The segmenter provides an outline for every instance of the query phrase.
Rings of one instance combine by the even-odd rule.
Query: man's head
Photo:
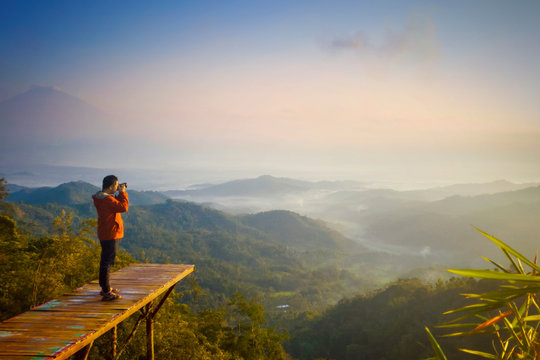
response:
[[[107,175],[103,180],[102,187],[102,191],[109,193],[113,193],[117,190],[118,186],[118,178],[114,175]]]

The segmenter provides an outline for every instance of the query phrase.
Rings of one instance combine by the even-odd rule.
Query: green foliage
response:
[[[403,279],[390,284],[385,288],[371,293],[341,300],[337,305],[330,307],[321,314],[310,312],[299,315],[288,321],[290,340],[284,344],[287,352],[296,358],[307,359],[323,358],[328,359],[391,359],[416,360],[429,357],[432,351],[431,344],[425,336],[425,325],[432,327],[444,321],[443,311],[449,307],[466,305],[466,300],[462,298],[461,293],[493,288],[489,282],[454,278],[445,282],[441,281],[434,285],[428,285],[416,279]],[[484,349],[489,349],[489,338],[480,336],[469,340],[468,345],[474,345]],[[458,345],[457,339],[443,339],[442,344],[445,348]],[[449,357],[459,354],[458,359],[470,359],[474,357],[465,355],[456,350],[448,353]]]
[[[246,301],[240,293],[236,293],[229,304],[232,308],[233,312],[229,323],[234,323],[234,328],[231,328],[233,334],[229,335],[228,346],[234,349],[234,353],[240,358],[247,359],[285,359],[285,353],[280,343],[288,338],[285,334],[276,334],[274,327],[263,327],[265,322],[264,309],[262,306],[253,301]]]
[[[464,294],[468,299],[473,299],[474,303],[446,312],[446,314],[461,314],[461,317],[445,326],[449,328],[461,328],[465,330],[449,334],[445,336],[458,336],[482,333],[491,335],[493,339],[493,347],[492,352],[466,349],[460,349],[466,353],[474,354],[483,358],[504,360],[509,359],[525,359],[536,360],[540,355],[540,334],[538,330],[540,323],[540,308],[537,295],[540,290],[540,279],[537,275],[540,269],[535,260],[531,261],[512,247],[495,237],[477,229],[481,233],[497,245],[507,258],[510,265],[506,267],[486,258],[490,263],[496,266],[497,270],[461,270],[449,269],[449,271],[466,277],[490,279],[497,282],[499,286],[497,290],[483,293],[470,293]],[[467,323],[461,322],[467,319]]]
[[[29,308],[31,304],[32,282],[32,270],[28,267],[31,263],[31,257],[27,250],[27,239],[19,234],[15,221],[5,215],[0,215],[0,320],[3,320],[11,316],[24,311]]]
[[[280,343],[287,338],[285,334],[276,333],[274,328],[266,327],[263,313],[264,309],[254,301],[246,301],[241,294],[236,294],[227,305],[217,309],[211,309],[195,312],[188,306],[181,303],[182,294],[177,294],[173,292],[155,318],[155,330],[154,335],[156,359],[187,360],[195,359],[206,360],[214,359],[231,360],[242,360],[261,359],[280,360],[285,359],[286,355]],[[137,358],[145,351],[145,332],[139,330],[131,343],[122,353],[120,359],[132,359]],[[131,331],[138,316],[134,316],[119,326],[118,333],[121,344]],[[91,352],[90,359],[102,359],[107,357],[106,351],[101,351],[98,343],[95,350]],[[108,340],[105,336],[101,341],[106,345]]]
[[[16,221],[5,215],[0,215],[0,283],[0,319],[5,319],[52,299],[69,290],[80,286],[94,279],[98,272],[100,248],[95,238],[95,230],[96,220],[84,220],[75,231],[72,222],[72,216],[63,212],[54,221],[48,236],[40,237],[33,237],[27,234],[20,234]],[[128,263],[133,262],[132,258],[124,252],[120,254],[117,266],[124,266]]]

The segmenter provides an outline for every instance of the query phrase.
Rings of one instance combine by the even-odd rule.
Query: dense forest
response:
[[[454,279],[427,285],[416,279],[403,279],[374,291],[374,284],[339,265],[347,251],[364,251],[316,221],[288,212],[271,212],[249,217],[236,217],[192,203],[165,200],[154,204],[133,205],[125,216],[126,234],[115,268],[120,268],[132,262],[194,263],[198,272],[188,281],[183,281],[158,315],[156,322],[156,357],[162,359],[417,359],[429,357],[432,352],[424,328],[446,322],[443,311],[467,304],[461,293],[487,290],[491,285],[484,281]],[[95,214],[89,202],[64,200],[58,203],[43,200],[31,202],[29,196],[26,203],[1,200],[0,233],[0,319],[4,320],[96,278],[99,259],[99,246],[95,234]],[[144,336],[140,333],[120,358],[139,359],[144,351]],[[119,329],[120,340],[127,335],[135,319],[128,319]],[[92,351],[91,359],[106,359],[99,342]],[[486,338],[474,337],[467,340],[480,348],[488,346]],[[457,348],[458,339],[446,339],[441,342],[449,349]],[[316,235],[317,245],[301,245]],[[286,246],[288,236],[294,237],[293,246]],[[272,222],[280,226],[278,231],[267,225]],[[8,196],[4,189],[2,198]],[[108,341],[105,335],[100,341]]]

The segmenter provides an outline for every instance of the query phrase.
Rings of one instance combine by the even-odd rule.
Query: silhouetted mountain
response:
[[[110,115],[76,97],[52,87],[39,86],[0,103],[0,118],[2,122],[2,130],[0,134],[0,151],[4,156],[3,162],[9,166],[29,164],[50,163],[53,158],[57,162],[68,161],[73,162],[80,158],[81,162],[105,157],[125,149],[118,148],[118,121],[113,121]]]
[[[58,140],[64,137],[77,138],[99,133],[99,129],[107,115],[98,109],[73,96],[52,87],[37,86],[25,92],[0,103],[0,117],[3,123],[2,138],[19,141],[31,138],[39,143],[48,142],[52,139]]]
[[[62,184],[56,187],[24,188],[21,190],[10,193],[10,197],[7,200],[14,202],[23,202],[27,204],[39,205],[50,203],[55,203],[61,205],[75,205],[92,203],[91,195],[100,190],[100,188],[82,181],[75,181]],[[128,189],[130,203],[134,205],[142,205],[155,204],[164,202],[168,199],[163,193],[148,191],[134,191]]]
[[[278,243],[295,248],[305,250],[326,249],[356,251],[365,250],[362,246],[345,237],[336,231],[329,228],[321,221],[314,220],[289,211],[281,211],[277,210],[244,216],[240,218],[243,223],[260,230],[270,235]]]

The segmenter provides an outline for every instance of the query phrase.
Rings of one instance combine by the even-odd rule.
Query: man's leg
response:
[[[101,254],[99,276],[99,283],[104,293],[108,293],[110,289],[110,285],[109,278],[110,269],[114,264],[115,258],[118,247],[119,239],[114,240],[108,240],[100,241],[101,247],[102,249]]]

